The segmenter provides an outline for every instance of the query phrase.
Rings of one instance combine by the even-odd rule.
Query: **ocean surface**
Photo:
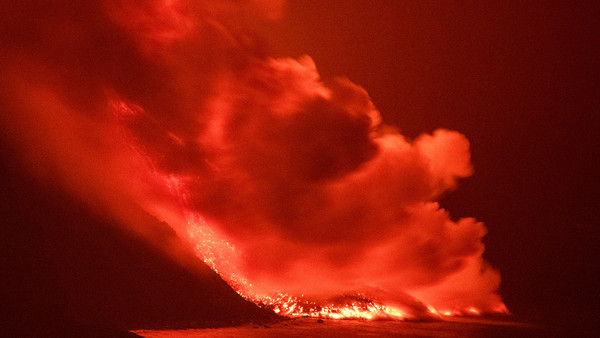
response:
[[[162,330],[140,330],[132,332],[144,337],[150,338],[219,337],[352,337],[363,336],[386,337],[524,337],[553,336],[543,328],[538,326],[502,319],[468,318],[453,318],[449,320],[428,322],[397,321],[383,320],[366,320],[324,319],[320,321],[315,318],[299,318],[267,325],[248,325],[230,328],[208,329]]]

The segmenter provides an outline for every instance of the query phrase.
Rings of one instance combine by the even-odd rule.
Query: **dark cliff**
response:
[[[127,230],[111,217],[100,213],[51,182],[42,183],[27,175],[7,149],[3,147],[0,162],[0,308],[4,332],[46,333],[53,332],[64,333],[63,329],[74,325],[120,329],[227,326],[247,322],[267,320],[274,317],[239,296],[214,272],[188,250],[182,250],[178,256],[186,256],[185,263],[177,262],[163,251]],[[185,248],[169,226],[146,214],[144,221],[152,236]]]

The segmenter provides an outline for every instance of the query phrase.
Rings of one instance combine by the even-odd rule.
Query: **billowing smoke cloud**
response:
[[[281,16],[281,1],[198,1],[150,0],[142,2],[107,0],[83,2],[59,1],[24,1],[1,5],[2,57],[0,72],[5,83],[1,99],[3,136],[22,151],[23,159],[39,178],[60,183],[102,211],[110,213],[142,234],[146,231],[137,225],[136,209],[142,209],[167,222],[194,245],[200,245],[194,234],[199,228],[225,240],[203,246],[214,253],[219,245],[228,247],[220,258],[260,289],[320,294],[372,287],[400,295],[406,293],[438,308],[463,309],[472,306],[491,311],[503,308],[497,293],[500,275],[482,260],[484,225],[469,217],[455,221],[434,201],[443,193],[455,188],[458,179],[472,175],[468,139],[454,131],[439,130],[411,141],[384,124],[364,89],[343,78],[322,81],[311,58],[307,56],[297,59],[272,59],[251,32],[255,25]]]

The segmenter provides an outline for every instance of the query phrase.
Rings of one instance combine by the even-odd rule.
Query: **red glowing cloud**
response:
[[[311,58],[277,59],[266,57],[248,30],[257,22],[251,18],[258,11],[267,10],[261,20],[278,17],[282,2],[250,1],[219,3],[164,0],[133,5],[126,1],[102,1],[76,6],[67,2],[54,5],[51,19],[41,14],[47,9],[27,4],[8,5],[7,17],[26,9],[29,16],[41,19],[33,22],[22,15],[3,26],[21,38],[4,37],[2,76],[12,81],[2,104],[20,113],[19,118],[4,115],[1,121],[10,141],[23,148],[24,156],[44,179],[57,179],[78,194],[130,224],[135,222],[122,201],[137,205],[172,226],[224,274],[244,277],[259,291],[277,290],[297,293],[330,294],[364,288],[377,288],[399,295],[409,295],[439,309],[462,311],[473,306],[486,312],[504,309],[498,295],[499,274],[482,260],[484,225],[470,218],[454,221],[435,201],[441,194],[455,188],[458,179],[472,175],[468,140],[461,134],[443,129],[410,141],[384,123],[364,89],[343,78],[322,82]]]

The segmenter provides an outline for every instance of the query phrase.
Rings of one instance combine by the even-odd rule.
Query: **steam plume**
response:
[[[22,151],[23,159],[39,179],[58,182],[97,208],[111,214],[143,235],[146,230],[136,226],[135,206],[168,223],[193,245],[203,245],[194,233],[200,230],[216,242],[205,247],[222,268],[244,276],[258,289],[308,293],[326,293],[368,287],[379,288],[398,295],[407,294],[435,307],[459,310],[471,306],[494,312],[503,306],[496,292],[500,275],[482,260],[484,225],[470,217],[454,221],[435,201],[440,195],[455,188],[458,179],[472,175],[468,139],[456,132],[441,129],[410,142],[392,128],[385,126],[365,90],[344,78],[322,81],[311,58],[271,59],[250,31],[262,21],[280,17],[282,5],[280,1],[197,1],[151,0],[133,4],[124,0],[80,2],[64,1],[24,1],[1,5],[2,61],[0,70],[4,83],[1,120],[4,137]]]

